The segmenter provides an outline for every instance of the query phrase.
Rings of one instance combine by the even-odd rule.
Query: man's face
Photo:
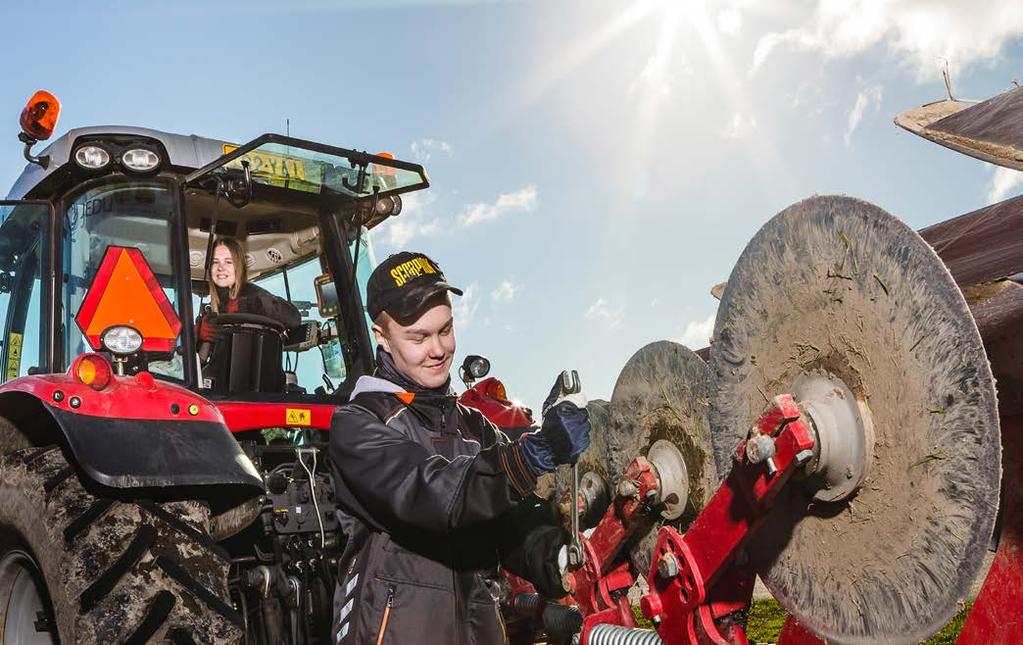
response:
[[[381,314],[373,328],[378,344],[391,355],[397,368],[406,376],[421,386],[428,388],[438,388],[447,381],[456,346],[451,305],[442,302],[425,310],[418,319],[405,326],[385,313]]]

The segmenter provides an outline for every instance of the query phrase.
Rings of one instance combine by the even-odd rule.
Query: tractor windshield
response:
[[[172,305],[178,310],[179,297],[175,288],[172,222],[176,206],[172,186],[157,180],[124,180],[88,185],[65,200],[64,281],[64,303],[62,324],[64,329],[64,356],[70,358],[91,350],[75,319],[107,248],[112,245],[138,248],[147,261]],[[181,351],[149,356],[149,370],[155,374],[178,379],[184,379]]]

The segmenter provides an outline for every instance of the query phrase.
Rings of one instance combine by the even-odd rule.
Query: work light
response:
[[[90,170],[94,170],[102,168],[106,166],[110,163],[110,155],[106,150],[99,146],[93,145],[85,145],[77,149],[74,156],[76,163],[81,167]]]
[[[136,172],[146,172],[154,170],[159,164],[161,160],[158,154],[151,150],[144,148],[134,148],[126,151],[122,156],[121,161],[126,169]]]
[[[128,326],[119,325],[110,327],[102,333],[101,338],[102,346],[116,356],[126,356],[136,353],[141,347],[143,342],[143,338],[140,332],[133,328]]]

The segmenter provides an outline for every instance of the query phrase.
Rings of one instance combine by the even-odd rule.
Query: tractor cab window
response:
[[[82,353],[92,351],[77,322],[76,318],[108,247],[113,245],[139,249],[174,309],[178,309],[178,298],[175,286],[172,245],[172,216],[175,206],[172,190],[168,185],[155,181],[126,180],[90,186],[65,201],[64,284],[63,328],[65,361],[69,362]],[[148,353],[148,370],[155,375],[184,380],[182,351]],[[126,312],[125,324],[131,324],[131,312]]]
[[[3,370],[0,381],[5,381],[29,374],[32,370],[44,367],[44,323],[41,306],[42,296],[42,276],[44,241],[50,214],[49,205],[36,203],[0,203],[0,322],[3,326],[3,336],[0,342]]]

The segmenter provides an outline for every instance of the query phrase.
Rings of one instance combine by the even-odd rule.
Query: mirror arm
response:
[[[38,165],[45,169],[49,167],[50,158],[48,155],[38,156],[31,155],[31,149],[39,140],[24,132],[18,134],[18,139],[25,144],[23,152],[25,159],[31,163]]]

